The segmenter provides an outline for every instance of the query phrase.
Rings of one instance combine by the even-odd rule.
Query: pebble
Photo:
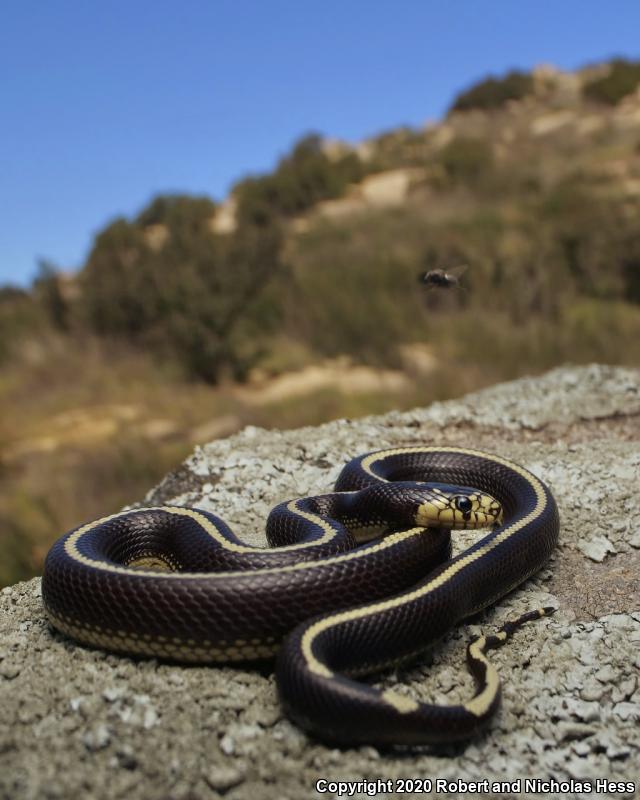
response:
[[[640,704],[629,702],[618,702],[613,709],[613,713],[615,714],[623,720],[628,721],[626,720],[640,721]]]
[[[88,750],[93,751],[100,750],[108,746],[111,740],[111,736],[108,727],[103,724],[97,724],[85,733],[82,738],[83,741]]]
[[[244,776],[240,770],[232,766],[223,766],[212,767],[205,772],[203,776],[210,788],[220,791],[225,791],[243,782]]]
[[[558,732],[562,741],[570,741],[583,738],[590,736],[596,732],[596,728],[592,726],[580,723],[572,722],[567,723],[561,723],[558,727]]]
[[[9,661],[3,660],[0,664],[0,675],[7,680],[11,680],[17,677],[21,672],[21,667],[17,663]]]
[[[596,536],[587,541],[580,541],[577,545],[577,549],[584,553],[587,557],[596,562],[602,562],[608,554],[614,554],[618,551],[606,536]]]

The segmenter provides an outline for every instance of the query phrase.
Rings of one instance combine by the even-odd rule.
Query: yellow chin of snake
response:
[[[502,524],[503,518],[502,506],[496,499],[489,495],[478,492],[462,495],[448,495],[443,493],[420,505],[417,510],[415,517],[416,525],[424,527],[440,527],[460,529],[482,528]],[[456,505],[460,497],[470,500],[471,507],[462,510]]]

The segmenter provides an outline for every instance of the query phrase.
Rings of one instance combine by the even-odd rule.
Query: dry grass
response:
[[[86,520],[110,513],[143,497],[148,490],[190,453],[195,443],[249,424],[283,428],[318,423],[332,418],[382,412],[394,408],[404,408],[427,402],[436,384],[423,385],[408,375],[393,391],[367,391],[368,381],[357,391],[344,391],[344,369],[337,370],[337,382],[300,394],[299,384],[293,397],[282,396],[274,403],[241,401],[237,387],[229,385],[216,388],[185,381],[142,355],[88,341],[80,346],[61,349],[40,360],[13,364],[3,370],[0,386],[0,586],[40,574],[47,549],[58,535]]]
[[[232,384],[215,388],[183,380],[177,373],[139,353],[90,341],[77,346],[52,347],[45,358],[4,368],[0,384],[0,586],[40,573],[47,549],[58,535],[90,518],[107,514],[142,498],[151,487],[190,453],[195,442],[217,435],[224,435],[248,423],[274,429],[317,424],[327,420],[404,409],[454,397],[501,380],[538,372],[565,361],[640,364],[640,308],[619,302],[579,300],[563,308],[557,320],[533,319],[519,324],[506,314],[488,314],[458,307],[455,301],[436,312],[426,310],[432,358],[431,371],[421,375],[411,367],[391,374],[403,377],[376,391],[366,380],[363,391],[350,391],[344,384],[344,367],[337,371],[337,379],[303,392],[297,380],[295,393],[274,392],[274,402],[252,402],[250,388],[240,391]],[[299,367],[313,355],[294,349],[295,355],[282,361]],[[259,395],[275,380],[263,375],[256,391]],[[426,322],[415,321],[417,330]]]

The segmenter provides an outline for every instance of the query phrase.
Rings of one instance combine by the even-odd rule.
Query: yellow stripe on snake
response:
[[[220,518],[201,510],[174,506],[126,511],[78,527],[57,541],[47,557],[43,579],[43,603],[53,626],[81,642],[120,653],[199,663],[249,661],[277,656],[277,688],[286,713],[299,725],[322,739],[348,744],[437,744],[467,739],[484,728],[499,704],[500,686],[497,674],[486,657],[486,650],[501,645],[521,623],[551,612],[549,608],[531,612],[468,646],[468,663],[478,685],[475,695],[468,702],[446,706],[419,703],[392,690],[380,691],[357,679],[425,649],[459,622],[495,602],[542,567],[557,543],[559,522],[555,501],[544,483],[522,467],[499,456],[456,447],[414,446],[375,452],[352,460],[342,470],[333,492],[280,504],[273,509],[266,524],[270,550],[244,545]],[[470,547],[451,558],[451,529],[480,528],[480,538]]]

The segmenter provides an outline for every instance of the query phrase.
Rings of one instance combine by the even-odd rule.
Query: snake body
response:
[[[192,662],[227,662],[268,658],[278,652],[276,673],[279,695],[289,717],[320,738],[347,743],[404,744],[438,743],[466,739],[485,726],[499,703],[500,683],[484,652],[503,643],[522,622],[550,611],[543,608],[504,626],[496,635],[478,639],[468,649],[468,661],[479,687],[469,702],[448,707],[418,703],[393,690],[380,691],[354,679],[424,649],[454,625],[496,601],[543,566],[557,542],[559,523],[555,501],[544,483],[522,467],[499,456],[456,447],[415,446],[375,452],[351,460],[342,471],[332,493],[280,503],[270,514],[266,533],[273,550],[245,546],[222,520],[205,511],[174,506],[127,511],[82,525],[58,539],[47,556],[43,578],[43,602],[52,626],[82,642],[117,652]],[[493,524],[470,548],[451,559],[449,529]],[[386,535],[371,538],[383,527]]]

